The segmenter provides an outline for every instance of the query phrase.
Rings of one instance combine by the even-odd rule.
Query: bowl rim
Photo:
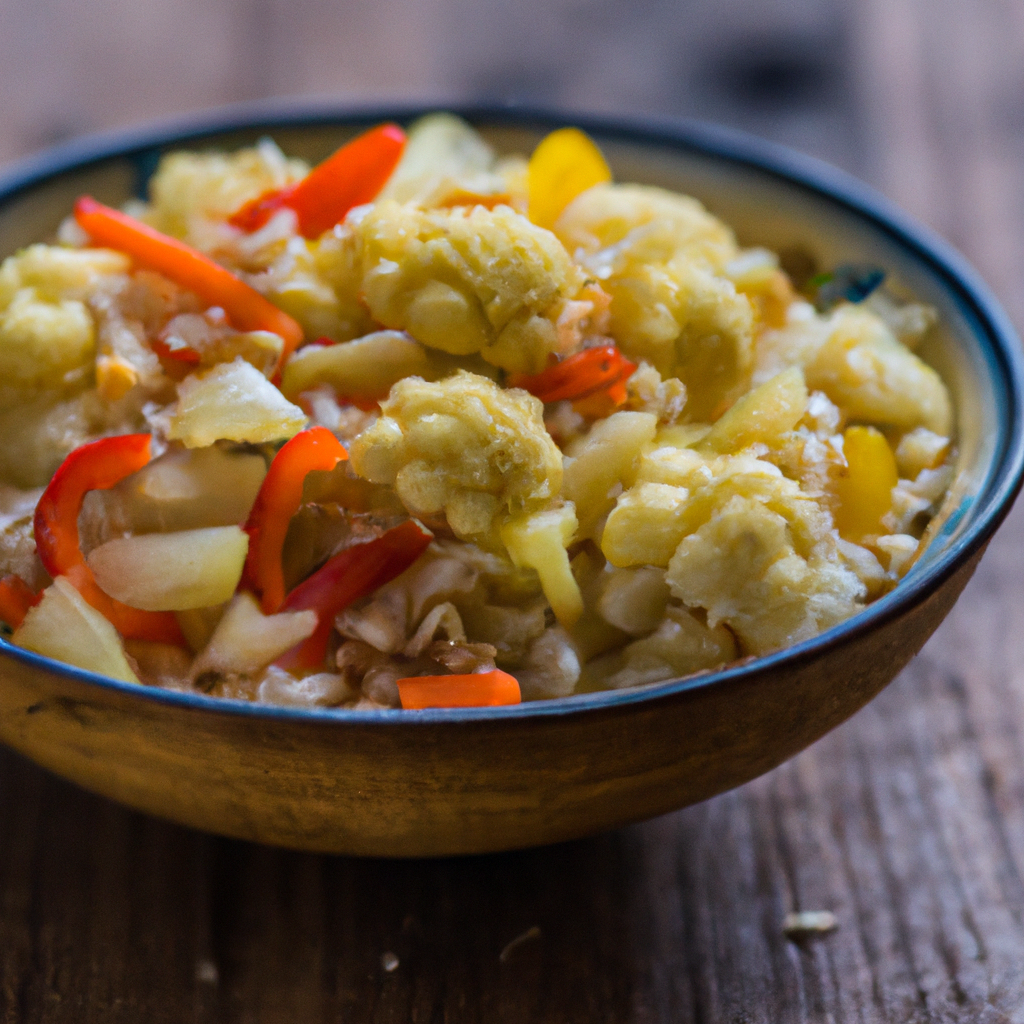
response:
[[[592,715],[675,698],[693,691],[745,681],[762,673],[805,665],[835,644],[853,640],[918,606],[984,547],[1009,512],[1024,480],[1024,350],[1005,311],[975,269],[954,247],[858,178],[825,162],[738,130],[691,119],[646,115],[604,115],[533,106],[450,103],[351,103],[330,99],[297,98],[242,103],[75,139],[15,162],[0,172],[0,206],[57,176],[116,159],[149,158],[150,170],[161,152],[226,133],[310,127],[355,127],[393,120],[406,123],[432,111],[450,111],[476,125],[546,130],[570,124],[609,141],[655,146],[752,170],[836,205],[896,243],[940,282],[963,312],[997,390],[1003,389],[1006,405],[987,477],[970,507],[975,521],[928,564],[851,618],[807,640],[764,656],[747,658],[722,669],[626,689],[598,691],[499,707],[420,710],[414,714],[400,709],[299,708],[258,703],[121,682],[17,647],[0,636],[0,652],[25,665],[123,694],[192,711],[341,727],[381,723],[410,726]]]

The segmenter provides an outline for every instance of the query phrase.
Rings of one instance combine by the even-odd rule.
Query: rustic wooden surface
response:
[[[957,608],[910,669],[856,718],[773,774],[703,805],[592,840],[537,851],[454,861],[394,863],[297,855],[204,836],[132,814],[56,780],[10,753],[0,753],[0,1020],[7,1022],[408,1022],[919,1022],[1024,1021],[1024,568],[1024,506],[1008,520]],[[331,4],[321,0],[152,0],[142,5],[109,0],[9,0],[0,6],[0,80],[5,106],[0,161],[74,133],[274,92],[517,96],[608,109],[655,109],[718,117],[846,164],[948,237],[982,269],[1020,327],[1024,325],[1024,6],[1017,0],[788,0],[743,4],[651,0],[616,11],[604,0],[483,8],[458,0]],[[786,912],[833,910],[839,929],[815,940],[792,942],[780,930]]]

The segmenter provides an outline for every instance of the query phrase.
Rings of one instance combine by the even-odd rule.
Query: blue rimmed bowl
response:
[[[571,839],[682,807],[748,781],[795,754],[854,713],[893,679],[948,614],[1022,485],[1024,368],[1013,328],[972,269],[949,247],[846,174],[763,142],[706,126],[635,119],[627,122],[502,110],[460,110],[501,151],[527,151],[551,128],[575,122],[597,138],[619,180],[658,184],[695,195],[736,229],[744,243],[809,248],[823,266],[862,261],[884,267],[897,286],[938,308],[942,324],[923,352],[951,387],[957,409],[959,458],[955,482],[926,551],[898,587],[851,620],[795,647],[714,673],[634,689],[590,694],[506,708],[411,712],[285,709],[127,685],[3,644],[0,650],[0,740],[70,781],[136,808],[211,832],[294,848],[365,855],[427,856],[500,850]],[[188,122],[77,142],[29,160],[0,177],[0,257],[51,234],[83,191],[116,205],[141,192],[161,153],[176,149],[234,148],[271,134],[287,152],[317,160],[364,126],[384,120],[410,121],[424,110],[391,108],[357,111],[294,105],[239,108]]]

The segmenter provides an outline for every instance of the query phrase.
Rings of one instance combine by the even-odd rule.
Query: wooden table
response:
[[[847,724],[771,775],[700,806],[591,840],[523,853],[451,861],[394,863],[299,855],[213,838],[136,815],[63,784],[10,753],[0,753],[0,1021],[563,1022],[1015,1021],[1024,1019],[1024,634],[1024,506],[1006,524],[958,606],[918,659],[882,696]],[[1016,0],[860,0],[855,4],[786,0],[740,8],[694,0],[686,21],[668,1],[650,3],[622,26],[595,0],[536,8],[541,29],[583,19],[589,52],[606,60],[603,78],[569,46],[540,45],[516,76],[499,68],[482,80],[498,25],[506,42],[522,37],[532,13],[489,15],[468,28],[461,49],[449,40],[463,7],[392,0],[356,10],[319,4],[166,1],[126,8],[107,0],[59,1],[45,26],[37,20],[44,5],[0,7],[0,74],[7,111],[0,158],[10,158],[55,136],[267,92],[325,90],[471,93],[513,91],[603,108],[644,106],[718,116],[824,154],[867,178],[964,249],[1024,326],[1024,6]],[[793,910],[831,910],[840,927],[816,939],[788,940],[781,922]],[[192,33],[186,75],[166,42]],[[688,79],[668,59],[682,52]],[[645,55],[646,76],[628,74]]]

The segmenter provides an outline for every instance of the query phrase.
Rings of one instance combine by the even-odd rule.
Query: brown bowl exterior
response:
[[[980,550],[926,599],[807,657],[730,679],[719,679],[639,702],[548,715],[417,721],[416,711],[400,722],[347,721],[343,715],[267,716],[139,699],[136,691],[104,687],[8,659],[0,665],[0,740],[47,768],[115,801],[189,826],[252,841],[329,853],[415,857],[489,852],[577,838],[692,804],[753,779],[803,749],[866,704],[909,662],[951,608],[980,560]]]
[[[627,124],[555,114],[465,110],[500,151],[524,151],[551,128],[575,122],[596,136],[619,177],[689,191],[738,228],[743,242],[815,247],[823,264],[868,260],[886,267],[907,291],[938,306],[945,327],[926,354],[951,386],[958,413],[959,473],[931,543],[906,580],[856,618],[792,649],[712,674],[624,691],[582,695],[512,708],[414,712],[284,709],[127,686],[0,644],[0,741],[83,787],[152,814],[223,835],[305,850],[375,856],[434,856],[504,850],[572,839],[683,807],[746,782],[784,761],[845,720],[886,686],[922,646],[955,602],[1019,489],[1024,468],[1024,365],[1012,327],[972,271],[954,252],[842,173],[748,138],[699,125],[632,121]],[[30,161],[0,180],[0,256],[52,232],[82,191],[117,205],[142,188],[160,153],[175,148],[234,147],[271,132],[290,151],[316,160],[367,123],[410,120],[423,110],[345,111],[327,107],[262,107],[72,145]]]

